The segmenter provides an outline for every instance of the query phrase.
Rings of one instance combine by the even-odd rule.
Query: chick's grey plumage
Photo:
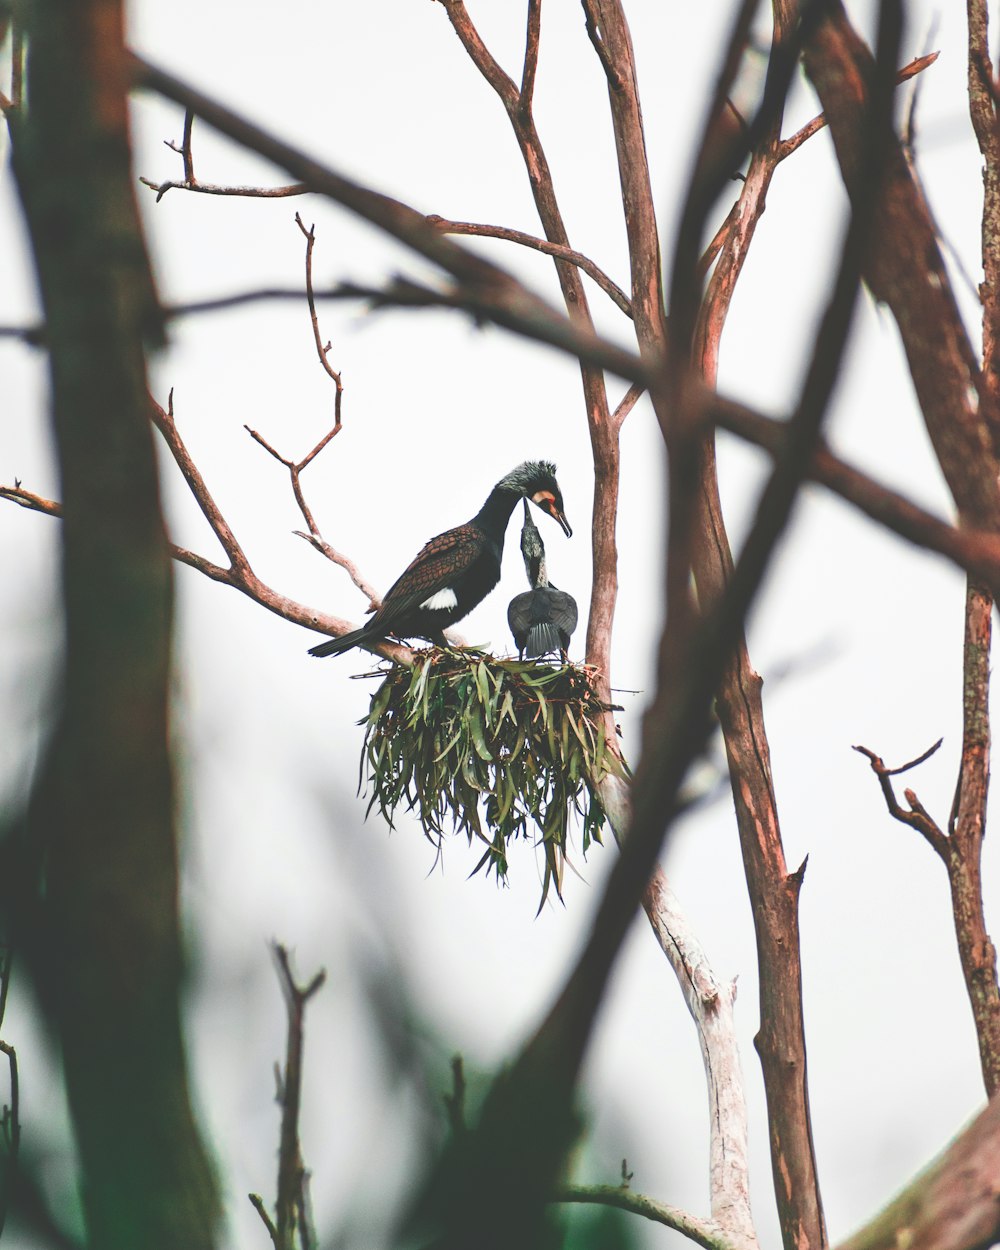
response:
[[[565,657],[571,636],[578,622],[578,609],[574,597],[548,583],[544,543],[525,503],[525,513],[521,536],[521,549],[531,590],[515,596],[508,606],[508,622],[521,658],[535,658],[558,651]]]
[[[564,514],[562,496],[553,463],[545,461],[525,461],[497,482],[480,511],[469,521],[431,539],[390,588],[369,622],[359,629],[311,648],[308,654],[319,657],[342,653],[350,648],[393,636],[400,638],[422,637],[443,645],[443,630],[468,614],[499,582],[506,527],[519,498],[530,501],[554,518],[568,537],[573,532]]]

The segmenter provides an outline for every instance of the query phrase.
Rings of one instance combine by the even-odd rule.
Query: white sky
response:
[[[529,847],[515,847],[509,890],[467,875],[477,855],[449,844],[441,872],[418,828],[402,820],[393,837],[355,794],[360,728],[373,684],[350,680],[367,666],[359,654],[317,664],[304,655],[315,638],[188,570],[178,570],[177,728],[182,759],[186,910],[197,966],[190,1039],[199,1097],[221,1164],[233,1245],[265,1244],[245,1192],[273,1193],[277,1122],[270,1067],[283,1050],[284,1018],[265,944],[274,936],[294,948],[302,977],[325,965],[330,983],[309,1010],[303,1140],[321,1229],[354,1211],[364,1246],[378,1244],[416,1113],[385,1081],[359,984],[364,957],[402,961],[412,996],[451,1049],[486,1067],[511,1054],[551,997],[586,927],[614,850],[596,848],[557,903],[534,919],[541,866]],[[944,869],[915,833],[890,822],[857,741],[900,763],[944,735],[943,751],[908,780],[939,820],[947,818],[959,749],[963,579],[937,559],[907,549],[819,491],[810,489],[751,624],[751,656],[765,678],[765,707],[788,864],[811,858],[800,904],[813,1120],[827,1219],[835,1242],[875,1211],[983,1102],[975,1042],[952,936]],[[141,53],[347,173],[430,213],[540,231],[503,109],[463,53],[440,6],[396,1],[271,6],[134,3],[131,38]],[[587,604],[592,470],[577,368],[554,354],[448,314],[377,314],[327,305],[321,323],[345,382],[344,430],[303,479],[323,534],[384,589],[428,537],[474,514],[495,480],[525,457],[556,459],[574,539],[545,528],[551,577]],[[345,577],[290,534],[301,526],[285,475],[242,431],[247,422],[287,454],[304,454],[332,423],[333,389],[316,362],[305,308],[281,304],[181,322],[152,374],[158,396],[174,388],[178,426],[260,576],[289,596],[359,620],[366,603]],[[599,1153],[583,1160],[576,1179],[611,1182],[624,1155],[642,1193],[707,1214],[707,1124],[698,1044],[672,977],[643,922],[635,926],[591,1050],[585,1088]],[[170,192],[158,206],[140,196],[163,296],[170,302],[301,281],[303,248],[294,213],[317,225],[316,282],[427,272],[377,233],[315,197],[258,202]],[[824,133],[779,170],[722,347],[722,387],[777,415],[795,394],[845,205]],[[604,84],[575,0],[547,0],[535,109],[572,241],[625,287],[628,273]],[[777,1244],[761,1083],[752,1038],[757,1026],[754,940],[729,795],[682,824],[665,864],[720,976],[739,978],[738,1018],[751,1111],[756,1216],[763,1241]],[[10,506],[0,509],[0,714],[11,731],[0,740],[0,782],[16,794],[28,776],[50,664],[56,654],[55,523]],[[687,6],[629,2],[665,257],[731,5]],[[892,322],[866,299],[830,422],[831,440],[848,458],[942,514],[949,505],[914,406]],[[624,427],[620,582],[612,680],[622,693],[624,748],[634,761],[658,621],[662,448],[644,401]],[[943,234],[978,281],[979,163],[964,107],[965,36],[957,5],[942,6],[930,45],[943,53],[922,84],[920,166]],[[0,339],[0,481],[58,495],[45,427],[41,358]],[[7,168],[0,175],[0,323],[30,320],[35,310],[16,199]],[[4,1027],[22,1056],[25,1135],[50,1131],[57,1105],[21,994]],[[136,105],[137,176],[180,177],[180,161],[161,141],[181,138],[181,111],[145,97]],[[195,168],[204,181],[271,184],[288,178],[195,124]],[[507,650],[506,604],[524,580],[513,526],[500,588],[460,626],[468,640]],[[751,512],[763,462],[755,453],[722,439],[721,488],[736,542]],[[469,6],[495,56],[518,76],[524,6],[481,1]],[[164,465],[172,537],[214,558],[220,555],[176,472]],[[558,301],[550,261],[506,244],[484,241],[482,250]],[[934,9],[913,3],[901,60],[925,51]],[[623,317],[591,286],[599,327],[628,341]],[[788,132],[818,110],[803,86],[790,104]],[[987,842],[987,909],[997,907],[997,858]],[[651,1227],[650,1246],[678,1240]],[[974,304],[957,278],[975,336]]]

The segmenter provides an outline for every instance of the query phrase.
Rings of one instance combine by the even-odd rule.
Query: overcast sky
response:
[[[410,821],[390,833],[355,793],[363,717],[374,683],[351,679],[371,666],[360,652],[318,663],[304,654],[317,638],[186,569],[178,569],[176,724],[183,790],[185,909],[196,968],[190,1035],[199,1101],[220,1160],[234,1246],[265,1244],[245,1192],[273,1193],[277,1122],[270,1067],[282,1051],[285,1020],[266,945],[275,936],[293,948],[303,977],[324,965],[331,980],[309,1011],[303,1143],[321,1229],[352,1213],[374,1246],[403,1173],[415,1166],[416,1101],[386,1086],[384,1050],[363,993],[365,970],[399,961],[428,1031],[485,1068],[510,1056],[549,1000],[586,928],[614,850],[596,848],[536,920],[541,860],[529,845],[513,848],[509,888],[467,876],[479,855],[456,840],[433,871],[434,851]],[[810,857],[801,911],[813,1125],[830,1235],[835,1242],[875,1211],[983,1102],[975,1040],[952,935],[945,870],[915,833],[891,822],[856,742],[902,763],[944,735],[944,749],[908,780],[942,823],[950,806],[960,742],[963,579],[938,559],[905,548],[817,489],[808,490],[750,626],[751,657],[765,679],[765,709],[788,864]],[[440,6],[403,0],[272,6],[139,0],[131,9],[132,41],[141,53],[347,174],[429,213],[539,232],[521,162],[501,107],[462,51]],[[496,480],[524,458],[555,459],[574,538],[541,520],[553,581],[588,603],[592,469],[577,367],[552,353],[446,313],[378,313],[329,304],[321,323],[344,381],[344,430],[302,479],[323,534],[384,590],[428,537],[473,515]],[[302,526],[283,470],[246,436],[246,422],[287,455],[303,455],[332,424],[334,389],[316,361],[305,306],[281,304],[180,321],[151,375],[160,400],[174,387],[177,425],[260,577],[288,596],[358,621],[367,604],[348,579],[291,533]],[[576,1180],[611,1182],[624,1155],[642,1192],[707,1215],[707,1120],[698,1043],[671,975],[643,921],[635,925],[590,1053],[585,1086],[597,1152],[582,1159]],[[293,214],[316,224],[316,282],[428,272],[381,235],[316,197],[248,201],[170,192],[161,203],[139,188],[162,296],[173,302],[302,281],[303,245]],[[824,132],[779,170],[723,342],[720,386],[778,416],[796,393],[846,204]],[[604,82],[574,0],[547,0],[535,108],[572,242],[626,287],[628,271]],[[758,1230],[769,1245],[777,1242],[759,1067],[754,939],[728,794],[683,821],[664,864],[720,976],[740,979],[737,1012],[749,1096]],[[15,797],[28,782],[57,653],[56,523],[8,505],[0,509],[0,718],[0,782]],[[732,6],[630,1],[632,28],[665,257]],[[912,4],[900,61],[935,47],[943,55],[921,81],[919,161],[934,213],[955,258],[953,274],[974,338],[981,177],[964,101],[965,35],[957,5]],[[851,460],[944,516],[949,504],[918,416],[892,321],[865,298],[831,416],[830,439]],[[663,454],[649,405],[640,401],[623,430],[620,595],[613,653],[625,752],[634,762],[659,621]],[[56,497],[40,356],[0,339],[0,480]],[[0,174],[0,324],[26,322],[38,313],[16,198],[7,167]],[[4,1030],[22,1055],[24,1133],[54,1134],[58,1106],[18,987]],[[180,110],[146,97],[136,102],[136,176],[179,177]],[[206,182],[273,185],[288,178],[195,123],[195,170]],[[757,455],[722,438],[719,471],[734,544],[751,514],[763,466]],[[524,581],[512,525],[500,588],[459,627],[469,641],[508,651],[506,605]],[[516,78],[523,46],[523,6],[482,1],[469,7],[493,53]],[[163,463],[172,538],[214,559],[221,556],[178,474]],[[481,250],[557,302],[550,261],[507,244],[484,241]],[[627,343],[626,319],[591,286],[597,325]],[[789,103],[787,133],[818,111],[802,83]],[[986,844],[987,920],[998,900],[996,853]],[[570,654],[582,659],[583,623]],[[650,1246],[674,1237],[651,1229]]]

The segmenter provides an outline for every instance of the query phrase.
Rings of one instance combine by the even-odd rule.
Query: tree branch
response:
[[[975,1023],[983,1077],[988,1098],[1000,1091],[1000,990],[997,979],[996,951],[986,927],[982,887],[982,844],[985,836],[990,769],[990,717],[989,713],[990,657],[993,595],[970,581],[967,587],[963,656],[963,738],[960,770],[949,826],[945,863],[948,870],[956,935],[965,983]]]
[[[492,320],[520,334],[558,346],[576,356],[580,355],[631,380],[645,380],[646,370],[635,357],[600,338],[590,327],[561,315],[505,271],[448,239],[428,224],[424,216],[403,203],[350,180],[232,112],[203,93],[132,54],[134,81],[193,111],[219,131],[300,178],[310,189],[333,200],[453,275],[461,292],[451,299],[452,306],[467,306],[475,315]],[[573,271],[564,261],[559,267]]]
[[[887,304],[897,322],[916,393],[934,449],[962,520],[979,529],[1000,530],[1000,491],[997,484],[998,468],[992,437],[981,411],[983,383],[975,355],[964,328],[928,209],[895,138],[886,159],[876,212],[875,235],[877,243],[866,257],[865,280],[876,300]],[[824,107],[845,184],[852,199],[867,193],[858,168],[873,67],[871,55],[851,25],[839,0],[831,0],[822,19],[808,35],[803,54],[806,71]]]
[[[956,1140],[866,1227],[841,1244],[838,1250],[899,1250],[904,1244],[907,1250],[983,1250],[1000,1240],[1000,1204],[997,1200],[997,1177],[1000,1173],[1000,1099],[994,1098]]]
[[[881,757],[867,747],[856,745],[852,748],[869,759],[872,770],[877,776],[889,811],[893,818],[917,830],[943,860],[947,862],[947,837],[937,824],[928,816],[913,791],[908,789],[904,792],[910,806],[906,810],[897,801],[891,778],[917,766],[940,748],[943,740],[939,739],[934,745],[915,759],[895,768],[888,768]]]
[[[575,265],[588,274],[628,318],[632,316],[631,303],[622,290],[589,258],[569,247],[533,236],[524,232],[509,228],[476,223],[447,220],[435,214],[427,216],[427,221],[443,233],[475,237],[488,237],[513,242]]]
[[[32,785],[25,841],[3,877],[3,901],[60,1050],[77,1151],[88,1243],[112,1250],[211,1250],[219,1209],[216,1180],[191,1107],[180,1007],[184,963],[178,909],[178,867],[168,715],[172,624],[172,570],[163,526],[154,439],[149,426],[145,351],[162,342],[162,325],[132,183],[128,127],[129,64],[121,5],[114,0],[86,0],[69,6],[42,0],[26,9],[32,107],[10,120],[14,171],[30,236],[47,328],[52,420],[64,500],[61,575],[66,635],[65,668],[55,721]]]
[[[828,125],[825,113],[820,113],[788,138],[781,141],[778,150],[778,162],[783,161],[790,156],[810,138]],[[898,72],[896,78],[897,85],[909,80],[936,62],[939,57],[940,52],[934,52],[914,58]]]
[[[564,1203],[595,1204],[612,1207],[638,1215],[678,1232],[706,1250],[738,1250],[740,1243],[732,1240],[712,1220],[701,1220],[680,1209],[635,1192],[624,1186],[595,1185],[591,1186],[566,1186],[558,1192],[557,1200]]]

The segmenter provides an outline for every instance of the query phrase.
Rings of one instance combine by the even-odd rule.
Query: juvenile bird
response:
[[[531,590],[518,595],[509,603],[508,622],[521,658],[542,656],[559,650],[565,660],[570,638],[578,622],[578,608],[573,596],[550,585],[547,575],[544,543],[526,505],[521,537],[521,549]]]
[[[499,582],[506,527],[519,499],[529,500],[555,519],[568,537],[573,532],[564,514],[562,496],[552,463],[545,461],[524,461],[496,484],[479,512],[469,521],[432,538],[390,588],[369,622],[360,628],[311,648],[308,654],[319,657],[338,654],[356,646],[385,639],[389,634],[402,639],[420,637],[444,646],[443,630],[468,614]]]

